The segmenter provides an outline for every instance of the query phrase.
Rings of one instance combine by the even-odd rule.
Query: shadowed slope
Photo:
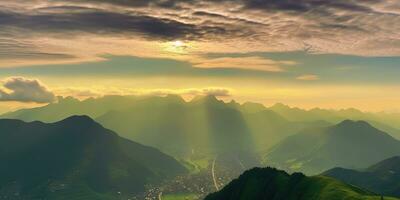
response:
[[[286,139],[276,146],[266,157],[267,163],[284,168],[291,171],[295,171],[299,170],[309,174],[315,174],[337,166],[349,168],[364,168],[383,159],[400,154],[400,142],[387,134],[371,126],[367,123],[362,121],[355,122],[355,121],[346,120],[339,124],[331,127],[306,130],[299,133]]]
[[[40,198],[57,198],[66,194],[74,194],[77,189],[92,198],[103,196],[114,196],[119,192],[125,195],[131,195],[143,192],[145,184],[156,182],[185,172],[184,168],[172,158],[156,150],[122,138],[101,126],[88,117],[82,116],[74,116],[56,123],[48,124],[37,122],[27,123],[16,120],[0,120],[0,159],[4,164],[0,165],[0,194],[11,190],[31,199]]]
[[[396,156],[385,160],[378,163],[366,169],[362,170],[355,170],[340,168],[335,168],[327,171],[323,173],[323,175],[335,178],[350,184],[365,188],[376,193],[381,194],[392,196],[400,197],[400,157]]]

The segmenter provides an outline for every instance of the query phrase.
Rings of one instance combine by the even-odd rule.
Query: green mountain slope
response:
[[[276,200],[378,200],[382,198],[374,194],[340,182],[334,179],[321,176],[307,177],[299,173],[295,173],[290,175],[285,172],[270,168],[254,168],[242,174],[239,178],[234,180],[221,190],[206,197],[205,200],[267,200],[271,199]],[[386,197],[384,199],[393,200],[396,198],[390,198]]]
[[[183,173],[186,171],[177,161],[155,149],[121,138],[115,133],[104,128],[88,117],[82,116],[74,116],[61,121],[50,124],[39,122],[26,123],[18,120],[0,120],[0,158],[1,162],[0,169],[0,196],[8,196],[12,193],[12,197],[19,196],[23,199],[80,199],[106,199],[121,195],[128,196],[142,193],[145,189],[145,184],[156,183]]]
[[[400,142],[387,134],[371,126],[367,123],[362,121],[354,121],[346,120],[336,125],[325,128],[321,128],[305,130],[293,136],[287,138],[270,151],[266,157],[266,163],[281,168],[291,171],[301,171],[308,174],[317,174],[334,167],[357,168],[364,168],[383,159],[398,155],[400,155]]]
[[[355,170],[340,168],[335,168],[327,171],[323,173],[323,175],[335,178],[344,182],[364,188],[377,193],[382,194],[389,196],[395,196],[400,198],[400,157],[396,156],[385,160],[378,163],[366,169],[362,170]]]

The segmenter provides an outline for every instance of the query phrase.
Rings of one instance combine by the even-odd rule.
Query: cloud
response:
[[[279,61],[271,60],[266,58],[254,56],[250,56],[248,57],[230,57],[206,58],[193,63],[193,67],[206,68],[226,68],[245,69],[262,71],[273,72],[280,72],[285,71],[285,66],[291,66],[297,63],[290,61]]]
[[[97,97],[104,96],[104,93],[91,89],[83,88],[58,88],[53,90],[57,95],[58,96],[72,96],[78,98],[82,98]]]
[[[296,77],[297,80],[308,81],[313,81],[321,79],[319,77],[319,76],[312,74],[305,74],[307,75],[303,75]]]
[[[361,0],[355,0],[351,1],[347,0],[295,0],[297,1],[289,0],[282,0],[278,1],[274,0],[248,0],[244,1],[247,8],[256,9],[262,9],[275,11],[278,10],[297,12],[303,12],[316,11],[323,12],[327,13],[329,9],[333,9],[350,11],[368,12],[372,10],[367,6],[363,5]],[[371,3],[381,1],[379,0],[368,0],[363,2]]]
[[[34,79],[28,79],[21,77],[10,77],[12,78],[5,79],[3,83],[3,89],[0,89],[0,101],[10,101],[27,102],[46,103],[50,103],[56,100],[56,98],[53,92],[49,91],[49,89],[38,80]]]
[[[161,89],[141,90],[137,90],[131,91],[131,94],[141,95],[162,96],[173,94],[173,95],[192,96],[197,96],[201,95],[202,96],[206,96],[210,95],[218,97],[227,97],[232,95],[232,90],[227,88],[213,87],[209,87],[211,88],[197,88],[177,89]]]
[[[223,97],[231,96],[231,91],[229,89],[223,88],[207,88],[202,90],[203,95],[210,95],[214,96]]]
[[[56,96],[62,96],[66,97],[68,96],[72,96],[76,98],[83,99],[91,97],[98,97],[110,95],[118,95],[125,96],[129,95],[148,96],[163,96],[170,95],[193,96],[200,96],[198,95],[204,96],[211,95],[219,97],[227,97],[232,95],[232,90],[228,88],[218,87],[196,88],[171,89],[148,89],[126,88],[122,88],[99,88],[95,89],[89,88],[58,88],[53,91],[58,95]]]
[[[19,39],[5,38],[0,38],[0,59],[33,59],[37,60],[41,59],[54,60],[71,59],[75,57],[72,55],[57,53],[51,53],[41,52],[41,50],[38,50],[36,46],[35,45],[25,41]]]
[[[160,43],[176,40],[190,41],[196,44],[186,49],[182,56],[198,55],[207,52],[238,52],[307,51],[311,53],[333,53],[370,56],[389,56],[400,55],[399,37],[400,27],[400,9],[394,0],[225,0],[218,1],[212,0],[77,0],[73,1],[61,0],[1,0],[0,5],[0,40],[8,40],[8,44],[0,45],[0,59],[17,60],[35,60],[39,59],[52,61],[77,59],[94,60],[103,54],[141,56],[145,51],[146,57],[163,55],[170,58],[182,52],[165,52],[160,47]],[[19,44],[14,41],[23,42]],[[34,48],[24,48],[26,46]]]
[[[35,31],[36,33],[59,34],[70,34],[89,33],[103,35],[117,35],[128,36],[133,33],[138,34],[145,38],[162,40],[185,39],[199,39],[207,37],[212,37],[216,35],[231,34],[227,32],[235,30],[229,30],[225,27],[209,26],[206,24],[191,24],[164,17],[158,17],[138,12],[113,12],[109,10],[98,9],[75,6],[63,6],[61,7],[55,7],[43,8],[34,13],[22,13],[9,11],[5,12],[0,10],[0,27],[10,28],[15,29]]]

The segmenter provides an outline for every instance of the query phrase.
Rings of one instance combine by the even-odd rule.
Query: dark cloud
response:
[[[156,7],[173,9],[180,8],[182,4],[188,5],[189,4],[199,4],[207,2],[209,3],[232,2],[230,3],[241,5],[245,8],[254,9],[264,9],[276,11],[285,11],[306,12],[311,10],[320,9],[327,9],[331,8],[344,10],[357,11],[371,11],[371,9],[364,4],[372,4],[382,2],[382,0],[80,0],[80,2],[91,2],[104,3],[124,6],[139,7]]]
[[[94,3],[104,3],[108,4],[124,6],[135,7],[151,7],[149,6],[155,7],[171,9],[177,9],[181,8],[181,4],[187,3],[191,3],[202,2],[198,0],[78,0],[79,2]]]
[[[38,80],[32,79],[28,79],[21,77],[15,77],[4,80],[3,87],[8,90],[0,89],[0,101],[10,101],[29,102],[46,103],[50,103],[56,100],[55,94],[50,91],[42,84]]]
[[[209,26],[206,24],[197,25],[185,23],[174,20],[164,18],[160,18],[134,13],[120,13],[96,10],[85,9],[74,7],[64,7],[51,10],[61,9],[65,11],[61,13],[48,12],[33,14],[26,14],[10,12],[0,12],[0,28],[14,28],[32,30],[36,32],[64,33],[67,32],[85,32],[99,34],[136,34],[146,37],[170,40],[179,38],[182,39],[202,39],[210,36],[223,35],[236,30],[229,30],[224,27]],[[78,8],[80,12],[75,12]]]
[[[317,51],[326,52],[343,52],[335,49],[342,47],[346,49],[357,48],[353,45],[360,46],[370,41],[353,41],[359,38],[366,38],[370,40],[377,38],[388,38],[388,32],[398,32],[399,26],[393,25],[400,17],[392,13],[387,15],[382,7],[389,0],[75,0],[71,1],[63,0],[5,0],[0,2],[0,38],[4,37],[5,32],[9,32],[8,37],[33,39],[41,37],[72,40],[74,36],[101,37],[107,36],[138,40],[138,36],[148,40],[182,40],[231,43],[233,47],[236,43],[244,45],[248,44],[265,51],[282,50],[299,50],[306,44]],[[44,57],[55,58],[67,56],[62,53],[71,51],[45,52],[34,50],[29,52],[19,50],[23,48],[2,45],[0,52],[0,57],[7,57],[7,51],[14,52],[14,57]],[[31,5],[44,5],[41,7]]]
[[[356,0],[358,1],[350,0],[243,0],[244,4],[246,8],[257,9],[264,9],[274,11],[286,11],[303,12],[316,11],[327,12],[327,9],[335,9],[353,11],[368,12],[372,10],[369,7],[359,3],[364,1]],[[369,3],[376,2],[377,0],[368,0],[364,2]]]
[[[238,22],[249,25],[256,25],[267,26],[270,24],[262,23],[258,22],[247,19],[231,17],[225,16],[220,14],[203,11],[196,11],[192,13],[193,16],[206,17],[213,19],[217,19],[224,20],[230,22]]]
[[[105,7],[103,9],[95,8],[89,8],[79,4],[74,6],[68,5],[69,6],[48,7],[40,8],[30,13],[13,12],[0,10],[0,28],[15,28],[32,30],[36,32],[49,32],[53,33],[76,32],[86,32],[98,34],[108,34],[139,35],[153,39],[162,39],[166,40],[177,39],[190,39],[194,40],[207,39],[214,39],[219,36],[228,38],[233,37],[250,37],[256,34],[256,30],[247,29],[242,25],[270,25],[251,20],[248,18],[239,18],[206,11],[194,11],[191,16],[200,17],[206,17],[202,23],[192,23],[186,19],[185,22],[172,19],[162,15],[156,16],[151,16],[142,12],[126,11],[118,11]],[[335,23],[322,22],[334,26],[341,26],[337,23],[343,23],[349,21],[355,17],[350,14],[354,12],[372,12],[371,8],[365,5],[379,2],[380,0],[303,0],[222,0],[219,2],[227,2],[241,6],[241,10],[245,13],[248,10],[266,10],[270,12],[307,13],[308,20],[321,20],[316,17],[324,15],[338,21]],[[176,9],[181,5],[194,6],[206,2],[217,5],[217,1],[211,0],[202,1],[196,0],[184,1],[180,0],[83,0],[74,1],[74,2],[89,3],[93,2],[134,7],[147,7],[152,6],[152,9],[163,8]],[[346,15],[336,16],[334,10],[341,10],[349,12]],[[345,24],[339,28],[344,28],[355,29],[351,25]],[[190,9],[189,13],[194,10],[186,6],[185,9]],[[227,23],[220,23],[224,19]],[[212,21],[217,19],[221,21]]]

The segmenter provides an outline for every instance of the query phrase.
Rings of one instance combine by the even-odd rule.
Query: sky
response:
[[[338,109],[352,107],[367,111],[400,112],[400,78],[400,4],[398,0],[205,0],[10,0],[1,0],[0,5],[0,113],[25,107],[37,106],[56,101],[58,96],[73,96],[79,98],[96,97],[104,95],[154,95],[177,94],[189,97],[197,95],[214,95],[227,100],[234,99],[240,102],[251,101],[270,105],[279,102],[307,109],[315,107]]]

